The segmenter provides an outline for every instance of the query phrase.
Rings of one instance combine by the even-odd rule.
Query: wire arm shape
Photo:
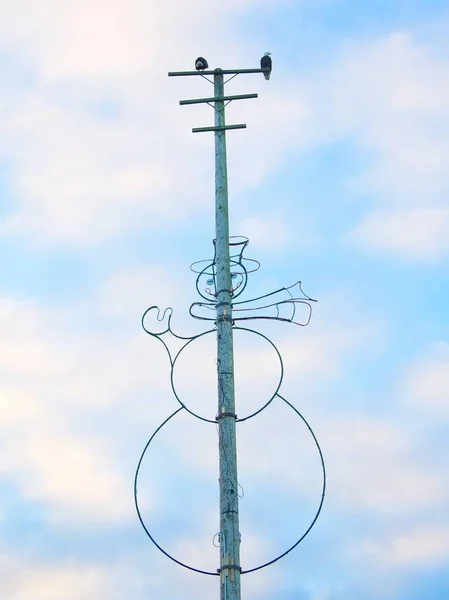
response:
[[[242,301],[235,302],[231,304],[233,312],[233,321],[256,320],[274,320],[291,323],[304,327],[309,324],[312,314],[312,307],[311,303],[316,301],[305,294],[301,286],[301,281],[298,281],[293,284],[258,297]],[[202,309],[215,312],[216,308],[216,302],[196,302],[191,304],[189,311],[190,315],[196,319],[208,321],[215,321],[215,316],[202,316],[197,312]],[[285,292],[289,297],[283,298],[275,302],[270,302],[260,305],[243,307],[242,305],[253,304],[283,293]],[[295,319],[297,307],[299,304],[307,306],[308,309],[306,318],[302,321]],[[281,316],[281,308],[286,306],[292,311],[289,317]],[[290,290],[297,286],[302,296],[300,297],[294,297]],[[259,312],[271,309],[275,308],[275,315],[263,314]],[[242,313],[244,312],[254,312],[249,316],[235,316],[235,313]]]

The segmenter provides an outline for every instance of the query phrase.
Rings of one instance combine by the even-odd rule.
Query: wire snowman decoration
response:
[[[304,327],[309,324],[312,313],[312,303],[317,302],[303,292],[300,281],[261,296],[244,300],[238,300],[246,288],[249,274],[258,270],[261,264],[257,261],[243,256],[249,242],[248,238],[240,236],[229,238],[232,291],[232,313],[233,329],[252,333],[266,340],[276,352],[280,366],[280,376],[275,391],[265,403],[249,414],[235,418],[237,423],[251,419],[261,412],[276,399],[288,406],[305,425],[312,437],[319,455],[322,473],[321,495],[315,515],[307,528],[300,536],[295,543],[284,552],[263,564],[241,571],[241,574],[249,573],[269,566],[293,550],[308,534],[317,520],[323,505],[326,488],[326,473],[324,459],[319,443],[311,427],[301,413],[286,399],[279,392],[283,378],[284,369],[281,354],[273,342],[261,332],[240,325],[241,322],[264,320],[285,322]],[[138,462],[134,482],[134,497],[137,514],[141,524],[147,535],[159,550],[174,562],[190,570],[203,574],[218,576],[221,572],[201,569],[185,563],[168,553],[156,540],[144,521],[138,500],[138,485],[140,468],[152,441],[158,433],[168,422],[183,410],[204,422],[217,424],[218,419],[194,411],[183,402],[175,384],[175,370],[179,358],[189,345],[202,337],[216,332],[215,326],[203,332],[189,337],[180,335],[174,332],[171,326],[173,310],[169,307],[162,311],[156,306],[151,306],[143,314],[141,324],[147,334],[159,340],[165,348],[170,362],[170,375],[172,391],[180,406],[156,429],[146,444]],[[216,258],[214,254],[214,258],[193,263],[191,269],[196,275],[196,289],[202,300],[191,303],[189,313],[193,318],[214,324],[215,318],[217,292],[216,279]],[[182,345],[176,352],[170,349],[170,339]],[[298,315],[298,308],[304,308],[304,316],[301,320]]]

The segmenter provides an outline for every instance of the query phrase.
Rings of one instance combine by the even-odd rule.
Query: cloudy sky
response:
[[[447,0],[188,0],[40,0],[0,0],[0,362],[0,597],[13,600],[204,600],[218,596],[218,578],[187,572],[160,554],[140,528],[133,504],[133,477],[140,453],[154,429],[178,407],[170,388],[168,361],[161,344],[140,330],[140,316],[148,306],[174,307],[173,330],[187,336],[205,330],[188,316],[189,303],[198,300],[189,263],[213,256],[213,139],[210,134],[191,134],[191,128],[212,125],[214,115],[208,105],[179,107],[178,100],[211,95],[212,86],[201,78],[168,79],[168,70],[190,70],[197,55],[204,55],[212,68],[252,68],[266,50],[272,51],[274,70],[269,83],[260,75],[240,76],[227,85],[228,93],[259,93],[259,99],[232,103],[227,110],[228,123],[247,123],[248,129],[228,133],[231,234],[250,237],[247,255],[263,265],[250,281],[247,298],[302,280],[305,292],[318,300],[308,329],[279,323],[259,328],[277,344],[286,364],[281,393],[306,416],[321,442],[328,469],[328,491],[322,516],[306,540],[281,563],[243,578],[243,596],[249,600],[441,600],[449,595],[449,499],[447,422],[449,417],[449,56]],[[287,406],[277,398],[262,415],[238,426],[241,502],[242,566],[248,570],[286,550],[307,527],[320,499],[320,462],[308,432]],[[219,554],[212,541],[218,529],[217,436],[215,427],[181,412],[160,433],[142,466],[139,493],[145,520],[159,542],[178,559],[204,570],[216,570]],[[237,413],[259,406],[275,389],[280,366],[271,346],[258,336],[236,332]],[[175,376],[180,395],[189,406],[215,414],[214,339],[209,334],[185,351]]]

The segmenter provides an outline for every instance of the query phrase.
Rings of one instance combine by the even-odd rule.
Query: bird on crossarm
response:
[[[261,69],[264,71],[264,76],[266,80],[269,80],[270,78],[271,73],[272,69],[272,64],[271,53],[266,51],[264,55],[261,59],[260,64]]]
[[[198,57],[195,62],[195,66],[196,70],[201,71],[208,69],[209,66],[208,63],[206,59],[202,57]]]

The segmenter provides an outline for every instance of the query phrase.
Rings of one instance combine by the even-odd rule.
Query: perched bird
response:
[[[272,69],[272,60],[270,57],[271,53],[266,51],[264,55],[261,59],[260,64],[261,68],[264,72],[264,76],[266,80],[269,80]]]
[[[198,57],[195,62],[195,66],[196,70],[201,71],[208,69],[209,66],[207,61],[206,59],[202,57]]]

